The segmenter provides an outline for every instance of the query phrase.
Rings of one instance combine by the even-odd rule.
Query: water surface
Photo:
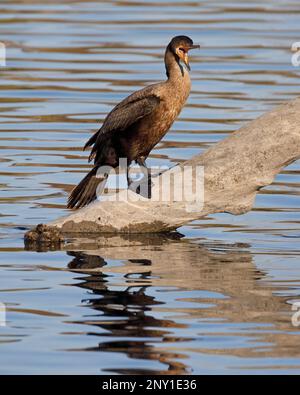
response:
[[[47,222],[67,213],[65,206],[67,194],[89,168],[82,146],[113,106],[134,90],[164,78],[163,54],[165,46],[173,35],[187,34],[202,46],[192,54],[192,91],[188,103],[170,132],[151,154],[149,164],[170,166],[204,150],[244,124],[277,105],[299,95],[299,69],[291,65],[291,44],[299,39],[300,5],[298,1],[142,1],[29,1],[13,0],[0,3],[0,37],[7,47],[7,66],[0,68],[0,185],[0,301],[7,306],[7,325],[0,328],[0,373],[69,373],[76,374],[133,373],[174,374],[225,373],[300,373],[300,329],[292,325],[292,304],[300,299],[300,255],[299,162],[292,164],[279,175],[273,184],[258,194],[253,211],[243,216],[215,215],[180,228],[182,236],[122,236],[74,239],[60,251],[27,251],[23,245],[23,231],[40,222]]]

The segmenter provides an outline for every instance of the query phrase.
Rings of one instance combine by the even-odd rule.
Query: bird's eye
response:
[[[180,46],[179,50],[184,53],[185,53],[185,49],[181,47]]]

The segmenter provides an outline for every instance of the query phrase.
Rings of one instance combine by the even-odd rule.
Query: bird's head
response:
[[[174,57],[178,57],[178,60],[182,60],[186,66],[190,71],[190,68],[188,56],[188,51],[192,49],[200,48],[200,45],[194,45],[192,39],[186,36],[175,36],[170,42],[168,46],[168,49],[176,56]]]

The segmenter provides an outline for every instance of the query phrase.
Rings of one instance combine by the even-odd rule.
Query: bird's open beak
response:
[[[184,56],[183,61],[186,66],[189,69],[187,70],[191,70],[189,63],[188,55],[187,51]],[[196,49],[198,48],[199,50],[200,46],[201,45],[191,45],[188,49],[188,50],[192,49]]]
[[[189,50],[192,49],[200,49],[200,45],[191,45],[189,48]]]

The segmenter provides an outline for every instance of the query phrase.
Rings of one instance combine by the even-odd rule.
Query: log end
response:
[[[36,227],[30,230],[25,233],[24,238],[25,248],[29,250],[33,250],[32,249],[40,251],[52,249],[58,249],[66,241],[61,231],[57,228],[43,224],[38,224]]]

